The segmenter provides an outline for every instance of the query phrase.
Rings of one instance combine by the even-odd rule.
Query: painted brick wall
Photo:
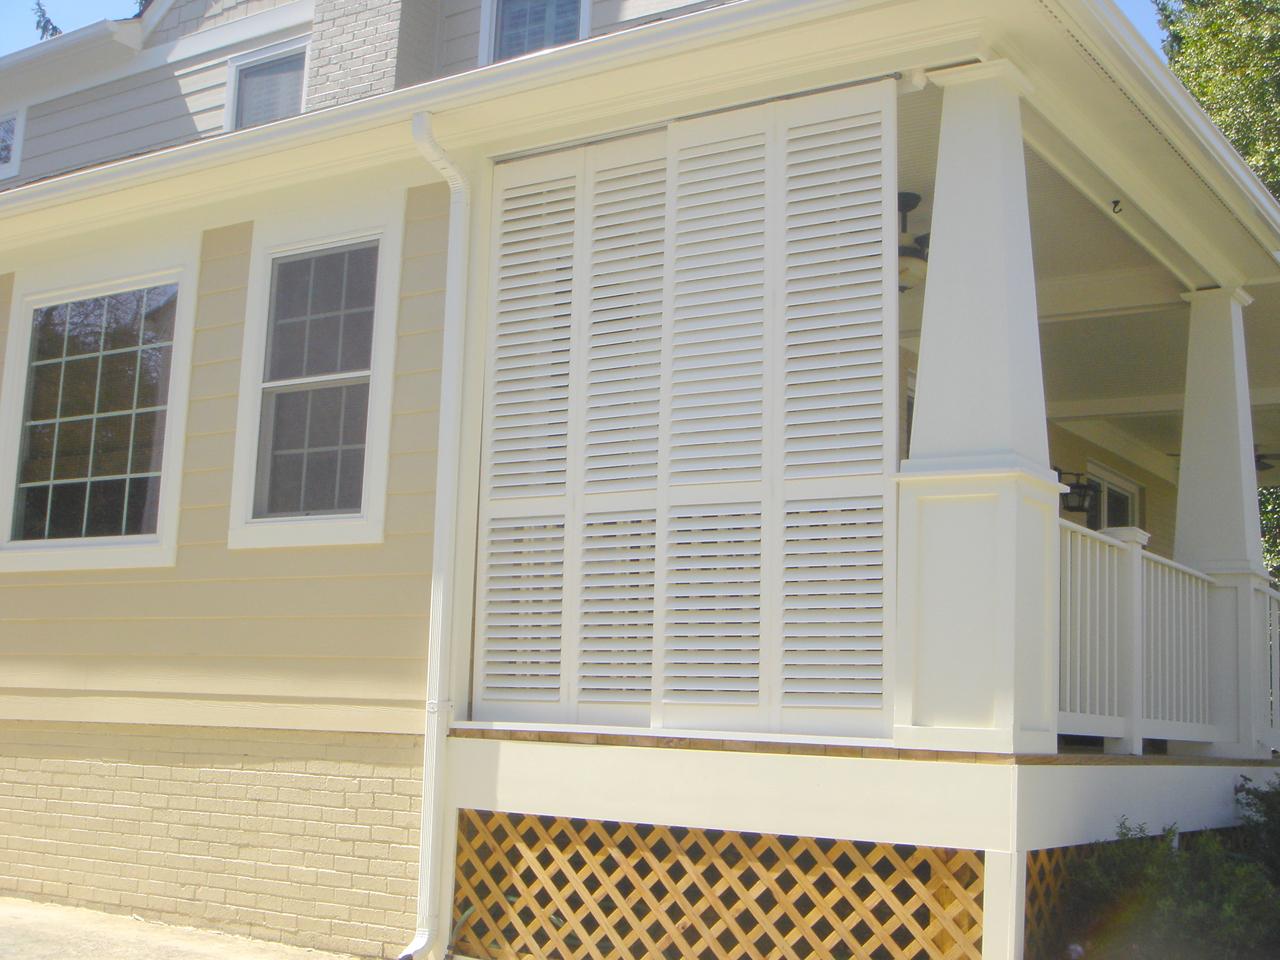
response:
[[[88,907],[363,956],[395,957],[414,931],[422,738],[403,735],[0,721],[0,893]]]
[[[394,88],[401,0],[316,0],[308,70],[307,109],[314,110],[386,92]]]

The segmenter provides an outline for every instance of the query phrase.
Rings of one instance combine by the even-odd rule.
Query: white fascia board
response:
[[[137,20],[103,20],[20,49],[0,58],[0,87],[7,99],[21,88],[31,86],[45,80],[65,77],[68,73],[78,76],[109,68],[136,55],[142,43],[141,27]]]
[[[1160,131],[1196,168],[1262,246],[1269,251],[1280,251],[1280,205],[1176,76],[1167,67],[1113,0],[1056,0],[1064,15],[1089,43],[1102,64],[1159,126]]]

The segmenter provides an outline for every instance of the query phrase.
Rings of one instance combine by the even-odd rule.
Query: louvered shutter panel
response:
[[[749,109],[676,126],[671,135],[673,184],[672,329],[670,456],[669,483],[720,482],[761,479],[764,442],[768,144],[767,111]]]
[[[779,655],[779,706],[783,729],[812,732],[886,733],[887,722],[850,721],[850,710],[866,718],[884,717],[885,529],[892,502],[889,474],[897,462],[896,403],[885,403],[886,384],[897,384],[897,294],[893,255],[896,233],[895,97],[889,84],[798,100],[781,105],[781,150],[783,207],[781,274],[782,337],[781,488],[784,492]]]
[[[664,131],[501,166],[496,181],[495,291],[486,444],[475,712],[480,719],[540,719],[681,729],[766,730],[869,735],[884,733],[885,574],[893,511],[888,471],[896,462],[896,407],[883,399],[896,382],[894,84],[888,83],[748,108],[674,124]]]
[[[476,717],[516,720],[562,720],[566,701],[566,612],[565,589],[570,577],[572,530],[569,524],[570,403],[574,274],[581,175],[574,164],[543,157],[542,162],[501,168],[495,180],[494,302],[488,380],[481,555],[483,565],[477,609],[477,656],[474,691]]]

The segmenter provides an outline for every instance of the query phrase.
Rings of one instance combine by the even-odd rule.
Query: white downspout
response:
[[[462,375],[469,262],[471,199],[469,183],[434,138],[430,113],[420,112],[413,116],[412,133],[418,149],[448,183],[451,194],[445,288],[439,433],[430,615],[428,634],[428,666],[417,916],[417,928],[413,941],[401,952],[401,960],[429,955],[441,937],[439,901],[441,896],[444,819],[445,752],[452,714],[450,656],[452,641],[453,572],[457,532],[456,507],[461,436]]]

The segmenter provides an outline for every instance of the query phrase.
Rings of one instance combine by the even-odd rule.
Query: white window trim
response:
[[[387,498],[396,334],[398,319],[404,209],[404,194],[402,190],[394,206],[386,210],[382,220],[329,235],[301,237],[306,228],[296,222],[307,217],[286,218],[255,233],[247,301],[227,546],[232,549],[246,549],[377,543],[383,541]],[[273,260],[279,257],[320,252],[331,248],[369,241],[378,242],[378,252],[363,489],[361,512],[354,514],[253,518],[253,509],[260,444],[259,434],[265,373]],[[317,223],[331,222],[342,215],[329,211],[312,215]]]
[[[1142,486],[1128,477],[1094,460],[1088,460],[1086,477],[1099,483],[1102,487],[1102,510],[1106,510],[1106,487],[1114,487],[1131,498],[1133,516],[1131,525],[1136,526],[1141,525]]]
[[[230,132],[238,129],[235,124],[241,72],[245,69],[272,60],[292,55],[300,50],[304,50],[303,80],[299,110],[304,111],[308,90],[309,47],[310,33],[285,40],[232,57],[227,60],[226,96],[223,125],[224,131]]]
[[[15,119],[15,128],[11,160],[5,164],[0,164],[0,180],[8,179],[18,175],[21,161],[26,117],[26,107],[14,109],[0,110],[0,122],[10,119]]]
[[[481,9],[481,25],[479,39],[480,47],[477,66],[487,66],[495,63],[496,43],[497,6],[500,0],[482,0]],[[592,0],[580,0],[579,32],[578,40],[585,40],[590,37]]]
[[[5,346],[4,380],[0,392],[0,520],[4,525],[0,548],[0,572],[162,567],[175,565],[195,311],[197,271],[192,262],[184,266],[118,277],[113,280],[62,288],[15,294]],[[29,365],[33,311],[41,307],[170,283],[178,285],[172,360],[170,370],[156,533],[114,537],[92,537],[37,541],[14,540],[12,531]]]

